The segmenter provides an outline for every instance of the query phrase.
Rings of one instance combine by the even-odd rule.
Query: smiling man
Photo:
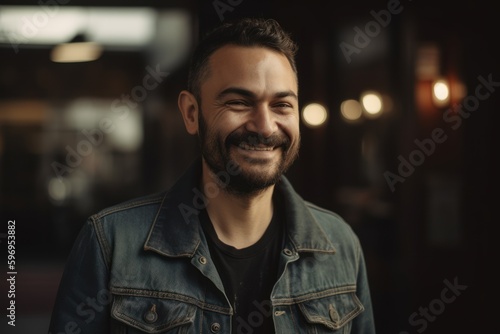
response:
[[[170,190],[164,193],[133,200],[102,211],[90,218],[78,237],[63,275],[50,326],[51,333],[235,333],[375,333],[370,297],[362,248],[351,228],[337,215],[304,201],[293,189],[284,174],[297,157],[300,144],[298,86],[294,43],[274,20],[244,19],[217,28],[204,38],[193,55],[187,89],[179,93],[178,104],[188,133],[199,137],[202,154]]]

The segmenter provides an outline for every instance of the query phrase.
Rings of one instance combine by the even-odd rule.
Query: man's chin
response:
[[[271,170],[262,170],[262,168],[255,168],[255,165],[251,168],[245,168],[244,166],[240,166],[240,173],[232,177],[227,188],[228,191],[236,194],[247,195],[258,193],[274,185],[279,181],[281,174],[276,166]]]
[[[276,181],[264,180],[253,180],[249,182],[247,179],[242,181],[240,180],[234,180],[224,189],[229,193],[234,195],[247,197],[248,196],[252,196],[258,194],[275,185]]]

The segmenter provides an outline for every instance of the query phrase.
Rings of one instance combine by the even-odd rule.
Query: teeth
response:
[[[262,151],[271,151],[275,148],[274,147],[270,147],[264,146],[265,147],[255,146],[251,146],[247,144],[243,143],[241,143],[240,142],[239,147],[245,149],[245,150]]]

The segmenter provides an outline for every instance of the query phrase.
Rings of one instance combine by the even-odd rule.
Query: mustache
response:
[[[290,145],[290,141],[289,137],[282,133],[277,133],[267,137],[255,132],[245,131],[241,132],[234,132],[229,135],[226,139],[226,146],[227,150],[232,145],[238,146],[243,143],[250,146],[269,147],[282,147],[286,150]]]

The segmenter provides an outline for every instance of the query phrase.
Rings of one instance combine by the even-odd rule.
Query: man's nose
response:
[[[274,115],[272,111],[269,107],[265,106],[259,106],[250,114],[250,118],[246,125],[247,130],[253,132],[257,133],[265,138],[269,137],[278,130],[278,127]]]

